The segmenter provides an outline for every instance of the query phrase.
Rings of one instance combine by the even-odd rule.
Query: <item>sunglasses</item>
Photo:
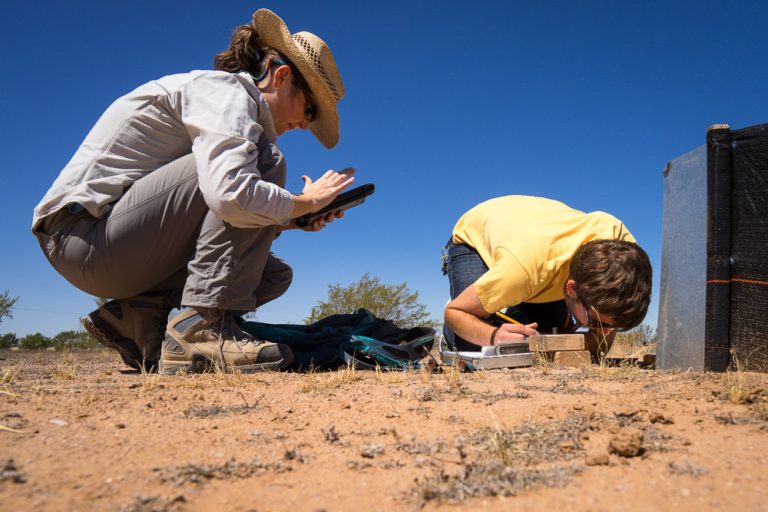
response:
[[[304,96],[306,104],[304,111],[304,118],[310,123],[317,119],[318,111],[314,97],[307,83],[301,74],[296,70],[294,73],[297,79],[298,85]]]
[[[631,329],[623,326],[615,326],[609,325],[604,322],[600,321],[599,318],[593,319],[589,313],[591,307],[582,302],[582,306],[584,310],[586,321],[586,327],[593,329],[599,329],[603,331],[625,332]]]
[[[615,326],[609,325],[604,322],[600,321],[599,317],[594,319],[590,314],[590,310],[593,308],[582,301],[580,301],[586,321],[585,323],[578,322],[582,327],[586,327],[590,329],[599,329],[603,331],[625,332],[629,330],[628,328],[621,326]],[[569,296],[569,300],[571,303],[571,310],[573,307],[572,301]]]
[[[315,105],[311,104],[307,106],[306,106],[304,110],[304,116],[307,121],[311,123],[312,122],[316,119],[317,115],[317,108]],[[305,97],[307,97],[307,95],[305,92]]]

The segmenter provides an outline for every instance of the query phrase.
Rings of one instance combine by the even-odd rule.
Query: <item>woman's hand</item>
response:
[[[294,203],[294,207],[290,218],[296,218],[306,214],[316,212],[331,203],[337,196],[342,191],[354,182],[354,178],[355,170],[351,167],[338,172],[329,170],[315,181],[306,176],[301,176],[304,182],[304,186],[301,195],[293,195]],[[336,216],[327,216],[317,221],[312,225],[320,224],[317,229],[307,229],[313,231],[322,228],[326,223],[331,221]]]
[[[519,342],[524,340],[526,336],[534,336],[539,334],[537,330],[538,324],[534,323],[524,325],[512,323],[505,323],[501,325],[496,333],[495,340],[495,344],[500,345],[507,343]]]
[[[316,220],[316,221],[309,225],[301,227],[297,226],[296,222],[292,221],[288,224],[284,226],[278,226],[276,229],[276,235],[279,235],[283,231],[299,229],[309,232],[318,232],[335,219],[343,217],[345,212],[341,211],[338,212],[332,212],[323,217]]]
[[[319,231],[334,220],[340,218],[344,216],[343,210],[338,212],[332,212],[318,219],[313,223],[301,228],[304,231],[310,232],[314,232]]]

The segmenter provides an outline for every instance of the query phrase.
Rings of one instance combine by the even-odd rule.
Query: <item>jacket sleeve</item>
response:
[[[259,139],[266,136],[264,124],[265,118],[271,124],[271,115],[265,103],[254,98],[235,75],[224,73],[213,73],[200,76],[179,91],[182,120],[192,140],[192,150],[197,165],[200,188],[207,205],[220,219],[236,227],[253,228],[277,224],[287,224],[293,207],[292,195],[279,185],[264,180],[259,170]]]

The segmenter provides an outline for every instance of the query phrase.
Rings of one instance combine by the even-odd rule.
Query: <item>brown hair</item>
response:
[[[262,45],[257,32],[252,25],[241,25],[234,29],[231,39],[229,47],[214,57],[214,69],[235,73],[243,71],[247,71],[255,75],[259,74],[259,64],[263,62],[264,51],[266,47]]]
[[[298,70],[286,57],[276,50],[266,46],[261,42],[258,33],[253,25],[242,25],[235,28],[228,48],[214,56],[214,69],[234,73],[245,71],[249,72],[253,77],[264,77],[268,72],[267,66],[272,62],[268,57],[277,57],[286,63],[292,70],[292,82],[294,86],[303,90],[308,99],[312,101],[313,95],[304,78]]]
[[[594,240],[580,247],[573,255],[570,265],[570,274],[575,283],[577,297],[583,303],[596,309],[599,313],[612,317],[617,327],[631,328],[640,324],[646,315],[651,296],[652,278],[652,269],[647,253],[635,243],[617,240]]]

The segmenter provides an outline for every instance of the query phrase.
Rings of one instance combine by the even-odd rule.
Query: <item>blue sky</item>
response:
[[[655,272],[654,300],[646,322],[656,326],[663,190],[662,171],[667,161],[703,144],[708,125],[728,122],[733,129],[768,122],[768,48],[764,37],[768,3],[755,1],[638,2],[590,1],[418,2],[293,1],[289,2],[194,1],[66,2],[9,0],[0,23],[4,68],[0,87],[2,170],[3,249],[0,253],[0,289],[19,297],[13,317],[0,323],[0,332],[53,334],[78,327],[78,317],[94,308],[93,298],[72,287],[49,266],[30,231],[32,211],[101,113],[113,100],[145,82],[167,74],[210,68],[212,56],[226,46],[232,29],[259,7],[271,8],[294,30],[310,30],[325,39],[333,50],[348,92],[340,104],[341,143],[329,152],[305,132],[288,133],[278,141],[288,160],[288,188],[298,193],[302,174],[317,176],[329,168],[357,167],[359,183],[374,182],[378,190],[370,200],[321,233],[286,232],[272,249],[294,266],[294,284],[286,295],[257,312],[261,322],[300,322],[333,283],[350,284],[369,271],[387,283],[407,282],[438,319],[449,292],[439,269],[440,250],[460,214],[490,196],[526,194],[553,197],[585,211],[604,210],[622,219],[650,254]]]

